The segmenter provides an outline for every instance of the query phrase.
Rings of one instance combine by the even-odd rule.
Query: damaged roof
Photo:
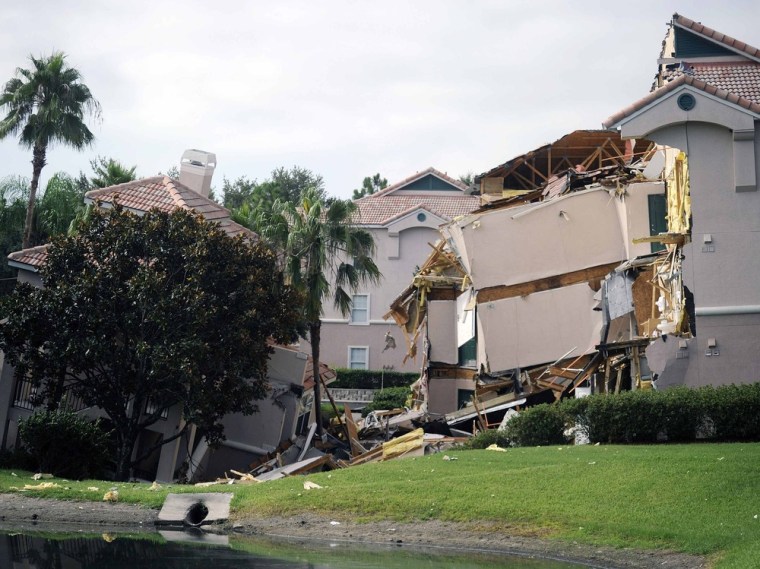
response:
[[[686,85],[755,113],[760,113],[760,49],[754,47],[676,13],[673,17],[664,40],[657,74],[650,93],[646,96],[611,116],[602,123],[605,128],[611,128],[624,119],[665,96],[681,86]]]
[[[581,165],[583,169],[599,168],[614,162],[622,163],[630,159],[632,154],[618,133],[602,130],[576,130],[551,143],[547,144],[516,157],[475,177],[476,183],[482,183],[485,178],[503,178],[503,182],[498,189],[515,189],[531,191],[542,187],[555,176]],[[649,147],[649,141],[643,141],[635,147],[637,152]]]

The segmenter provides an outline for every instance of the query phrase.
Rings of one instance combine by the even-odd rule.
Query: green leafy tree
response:
[[[382,177],[378,172],[373,176],[364,177],[361,188],[353,190],[353,200],[359,199],[367,195],[371,195],[387,187],[388,183],[387,179]]]
[[[276,200],[286,201],[298,206],[306,189],[315,191],[320,199],[326,199],[323,177],[306,169],[295,166],[289,169],[281,167],[272,171],[270,178],[260,182],[242,176],[233,181],[225,178],[223,184],[224,206],[232,210],[237,210],[247,204],[249,212],[261,209],[270,209]]]
[[[129,182],[136,179],[136,166],[128,167],[113,158],[106,158],[99,156],[95,159],[89,162],[94,174],[89,180],[92,188],[103,188]]]
[[[231,210],[239,208],[251,200],[252,196],[258,185],[257,180],[251,180],[245,176],[240,176],[232,182],[224,176],[222,188],[224,206]]]
[[[263,239],[281,252],[287,281],[302,293],[304,300],[303,319],[308,330],[315,379],[319,377],[321,318],[323,314],[323,302],[330,300],[346,316],[350,311],[352,299],[351,293],[363,284],[379,282],[381,275],[372,258],[375,246],[371,233],[352,224],[356,206],[352,201],[334,200],[327,206],[313,187],[305,191],[299,208],[289,201],[277,200],[270,210],[260,210],[255,226]],[[317,430],[321,437],[322,432],[320,386],[317,380],[314,389]]]
[[[86,208],[84,201],[84,195],[89,188],[85,177],[75,178],[63,172],[58,172],[50,178],[40,199],[35,216],[35,238],[33,242],[42,243],[57,235],[68,233],[72,223]]]
[[[304,168],[294,166],[289,169],[281,167],[272,171],[269,181],[277,188],[278,195],[282,200],[287,201],[296,206],[300,205],[305,196],[306,192],[310,192],[314,198],[315,197],[322,201],[326,200],[326,193],[324,187],[324,181],[322,176]]]
[[[224,439],[221,417],[232,412],[254,413],[255,401],[267,395],[267,362],[272,349],[266,341],[293,342],[298,336],[300,297],[285,284],[274,253],[263,244],[228,237],[217,225],[182,209],[169,214],[154,210],[140,217],[117,207],[111,210],[95,210],[74,237],[53,239],[42,274],[43,289],[21,284],[2,301],[0,312],[8,318],[0,323],[0,346],[18,377],[31,378],[52,410],[67,392],[82,399],[86,405],[103,409],[114,427],[116,479],[127,480],[131,468],[157,448],[183,435],[193,423],[212,445]],[[162,412],[179,404],[187,424],[177,432],[131,459],[139,433],[160,419]]]
[[[20,144],[33,152],[33,170],[28,200],[23,241],[22,246],[26,248],[31,245],[34,208],[41,171],[45,165],[48,148],[56,143],[62,143],[79,150],[90,144],[95,137],[84,122],[85,113],[99,116],[100,107],[87,86],[81,82],[82,77],[78,69],[67,66],[63,52],[54,52],[51,56],[36,58],[30,55],[31,69],[17,68],[16,75],[6,83],[0,96],[0,105],[7,113],[0,123],[0,139],[18,135]]]
[[[475,173],[471,171],[466,172],[468,173],[463,174],[458,177],[458,180],[469,187],[470,186],[474,185]]]
[[[0,264],[0,295],[10,293],[15,285],[15,269],[9,267],[5,260],[8,254],[21,248],[26,207],[29,188],[28,179],[18,176],[8,176],[0,180],[0,256],[3,260]]]

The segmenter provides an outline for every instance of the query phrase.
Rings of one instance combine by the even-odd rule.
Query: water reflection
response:
[[[397,569],[413,567],[436,569],[492,569],[499,567],[533,569],[569,569],[578,565],[542,560],[500,556],[470,552],[465,555],[445,555],[398,547],[378,548],[364,548],[344,543],[335,544],[306,542],[293,542],[287,543],[203,533],[162,532],[158,533],[83,535],[72,536],[28,533],[0,534],[0,567],[15,569],[210,569],[265,569],[269,568],[306,569]]]

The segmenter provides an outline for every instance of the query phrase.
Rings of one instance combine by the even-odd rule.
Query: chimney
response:
[[[187,149],[182,156],[180,166],[179,182],[203,196],[208,197],[210,191],[211,181],[216,164],[216,158],[215,154],[201,150],[195,149]]]

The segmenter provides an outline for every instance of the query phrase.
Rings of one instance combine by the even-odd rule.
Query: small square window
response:
[[[351,369],[368,369],[368,356],[369,348],[365,346],[349,346],[348,351],[348,367]]]
[[[369,324],[369,295],[365,294],[357,294],[352,296],[352,301],[350,319],[351,324]]]

